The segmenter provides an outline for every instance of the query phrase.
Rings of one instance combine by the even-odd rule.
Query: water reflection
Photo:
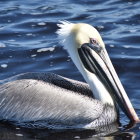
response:
[[[61,130],[52,130],[42,129],[44,130],[33,129],[21,128],[7,124],[8,123],[3,123],[0,127],[0,139],[13,140],[20,140],[22,139],[31,140],[35,139],[33,140],[39,139],[39,140],[43,139],[56,140],[71,140],[75,139],[92,140],[134,140],[136,136],[137,135],[133,132],[125,132],[120,131],[117,123],[112,124],[112,125],[101,127],[95,130],[65,130],[67,131]]]

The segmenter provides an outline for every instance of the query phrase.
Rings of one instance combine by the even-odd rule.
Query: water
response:
[[[55,0],[46,0],[48,1],[38,0],[30,1],[26,0],[22,1],[16,0],[7,0],[3,1],[1,0],[0,3],[0,71],[0,80],[20,73],[31,72],[52,72],[74,79],[84,81],[82,77],[66,52],[59,43],[55,33],[57,29],[57,24],[59,20],[67,20],[74,23],[83,22],[93,25],[101,34],[106,45],[108,52],[122,82],[140,118],[140,85],[139,87],[140,79],[140,37],[140,0],[110,0],[106,1],[102,0],[61,0],[53,1]],[[96,137],[96,131],[65,131],[43,130],[34,130],[21,128],[0,122],[0,139],[14,140],[15,139],[62,139],[60,140],[69,139],[82,139],[87,140],[105,139],[105,138]],[[140,126],[139,124],[128,131],[106,137],[106,139],[123,140],[129,140],[133,139],[138,140],[140,139]],[[125,116],[121,114],[122,119],[124,123],[127,122]]]

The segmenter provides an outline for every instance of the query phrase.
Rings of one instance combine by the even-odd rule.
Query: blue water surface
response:
[[[53,72],[57,74],[77,80],[84,81],[81,75],[71,60],[67,53],[60,44],[55,33],[58,28],[57,25],[61,19],[76,23],[81,22],[87,23],[93,25],[101,34],[106,45],[107,50],[110,56],[116,70],[136,111],[140,118],[140,1],[138,0],[56,0],[35,0],[31,1],[27,0],[1,0],[0,3],[0,71],[0,80],[4,79],[17,74],[28,72]],[[68,132],[49,130],[30,130],[23,128],[19,128],[6,123],[0,123],[0,139],[6,140],[23,139],[62,139],[60,140],[69,139],[85,139],[83,140],[92,139],[102,139],[99,137],[94,137],[93,132],[89,131],[83,132],[68,131]],[[113,135],[105,138],[107,139],[111,138],[115,140],[140,140],[140,124],[126,132]],[[122,114],[121,114],[123,122],[127,122],[127,118]]]

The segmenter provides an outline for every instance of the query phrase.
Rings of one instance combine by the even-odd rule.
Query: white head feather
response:
[[[100,46],[104,48],[105,46],[100,35],[96,29],[90,25],[89,24],[81,23],[76,24],[65,21],[61,21],[61,24],[57,24],[59,25],[57,26],[61,28],[57,30],[58,37],[61,41],[61,43],[68,52],[71,57],[71,58],[83,76],[86,81],[90,86],[94,94],[95,98],[100,100],[105,103],[108,103],[114,105],[113,101],[105,86],[103,85],[99,79],[96,74],[90,72],[84,67],[82,62],[79,56],[78,52],[78,48],[79,48],[85,43],[90,43],[90,38],[93,38],[97,40],[100,45]]]
[[[70,44],[73,42],[75,43],[77,48],[81,47],[80,45],[84,44],[85,43],[89,43],[89,39],[94,37],[94,39],[96,39],[103,48],[105,46],[99,33],[94,27],[88,24],[82,23],[76,23],[78,24],[71,23],[67,21],[60,21],[61,24],[57,24],[60,29],[58,29],[56,33],[58,34],[58,38],[62,41],[60,42],[63,46],[64,44],[65,49],[69,50],[69,46],[68,42],[71,41]],[[72,47],[71,45],[70,47]]]

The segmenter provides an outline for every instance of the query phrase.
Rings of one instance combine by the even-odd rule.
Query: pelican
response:
[[[87,129],[92,129],[96,128],[100,126],[104,126],[116,122],[118,119],[118,105],[124,111],[128,118],[132,121],[140,121],[116,73],[108,55],[103,41],[100,35],[96,29],[89,24],[81,23],[76,24],[64,21],[62,21],[59,25],[58,23],[59,28],[57,32],[58,36],[67,52],[87,83],[85,83],[66,78],[52,73],[26,73],[14,76],[10,78],[0,81],[0,120],[5,120],[24,127],[48,128],[61,129],[72,129],[76,128]]]

